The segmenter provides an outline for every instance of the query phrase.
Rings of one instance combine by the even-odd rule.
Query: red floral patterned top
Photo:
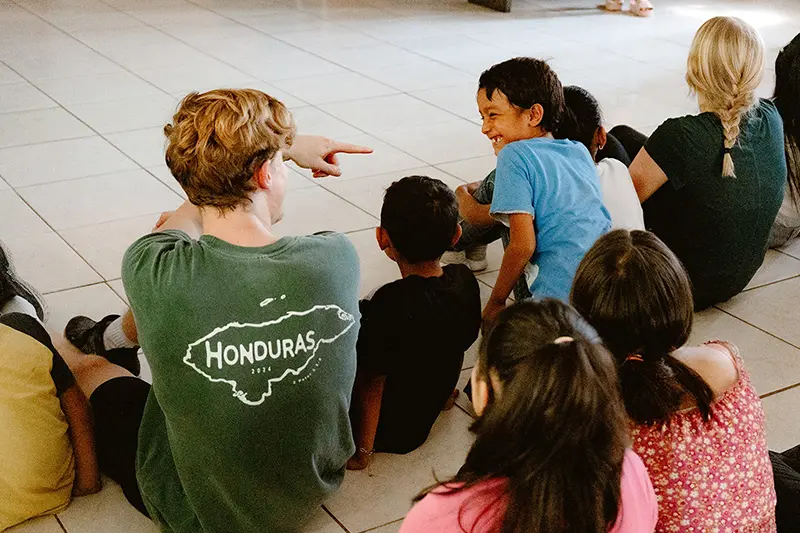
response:
[[[646,426],[634,424],[632,429],[633,449],[642,459],[649,473],[659,504],[659,514],[656,533],[715,533],[776,533],[775,512],[776,496],[765,434],[765,419],[760,400],[752,385],[736,347],[728,343],[715,342],[706,344],[731,356],[739,374],[738,382],[712,404],[710,421],[706,422],[696,407],[674,414],[669,421]]]

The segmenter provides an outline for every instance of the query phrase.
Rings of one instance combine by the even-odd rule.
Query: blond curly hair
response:
[[[687,64],[686,80],[691,90],[697,95],[703,110],[713,112],[721,119],[724,135],[722,176],[735,177],[735,169],[731,151],[739,138],[741,119],[756,104],[756,91],[763,78],[765,58],[763,41],[757,31],[743,20],[733,17],[715,17],[705,22],[697,32],[692,43]]]
[[[248,202],[250,194],[257,189],[253,174],[265,163],[272,160],[279,151],[291,146],[296,130],[292,115],[280,101],[260,91],[252,89],[218,89],[199,94],[193,91],[183,99],[171,122],[163,128],[167,140],[166,161],[171,172],[186,193],[190,202],[201,207],[210,206],[225,212]]]

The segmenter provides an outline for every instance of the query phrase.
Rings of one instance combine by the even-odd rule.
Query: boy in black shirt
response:
[[[458,218],[458,205],[454,194],[442,181],[421,176],[411,176],[394,183],[387,189],[381,214],[381,225],[376,231],[378,244],[388,257],[398,264],[403,279],[382,286],[371,297],[360,302],[361,326],[357,345],[358,367],[351,408],[351,415],[357,450],[347,465],[351,469],[363,469],[368,465],[373,452],[406,453],[418,448],[427,438],[433,424],[453,393],[463,364],[464,353],[477,338],[481,322],[481,306],[478,282],[466,265],[440,266],[440,257],[457,242],[461,234]]]

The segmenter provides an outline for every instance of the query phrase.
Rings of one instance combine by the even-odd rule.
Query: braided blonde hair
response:
[[[757,31],[743,20],[733,17],[715,17],[705,22],[698,31],[693,40],[687,64],[686,80],[690,88],[698,97],[702,110],[715,113],[721,120],[724,136],[722,176],[735,177],[735,170],[731,150],[739,138],[741,118],[752,108],[756,101],[756,91],[762,81],[765,63],[763,42]]]

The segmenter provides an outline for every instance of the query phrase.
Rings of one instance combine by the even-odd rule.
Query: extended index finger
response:
[[[366,154],[372,153],[373,149],[369,147],[365,146],[358,145],[334,141],[331,147],[330,153]]]

